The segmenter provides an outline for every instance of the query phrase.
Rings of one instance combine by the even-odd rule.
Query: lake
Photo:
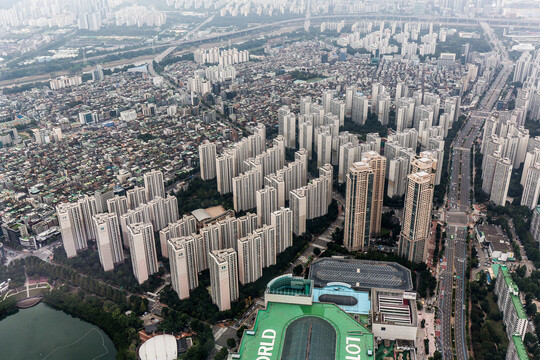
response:
[[[1,359],[38,360],[70,360],[74,359],[81,360],[115,360],[116,350],[111,339],[98,327],[55,309],[45,304],[41,303],[31,308],[21,310],[16,314],[8,317],[0,322]]]

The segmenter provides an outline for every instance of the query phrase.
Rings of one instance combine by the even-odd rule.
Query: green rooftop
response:
[[[512,335],[512,340],[516,349],[516,352],[518,356],[518,359],[523,360],[529,359],[529,357],[521,337],[520,335]]]
[[[513,305],[515,308],[519,319],[526,319],[526,315],[524,310],[523,305],[520,300],[519,297],[514,295],[515,294],[510,294]]]
[[[335,305],[323,303],[315,303],[311,305],[300,305],[269,302],[266,310],[259,310],[253,331],[246,331],[243,336],[238,355],[232,357],[245,360],[253,360],[259,358],[267,360],[339,360],[349,357],[360,360],[374,359],[374,340],[373,335],[367,328],[360,324]]]

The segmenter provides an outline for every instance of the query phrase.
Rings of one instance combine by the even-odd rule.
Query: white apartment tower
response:
[[[208,256],[209,267],[210,269],[211,293],[213,303],[217,305],[220,311],[225,311],[231,309],[231,302],[237,300],[239,295],[238,280],[238,272],[237,253],[231,248],[211,251]]]
[[[215,143],[210,142],[206,139],[199,147],[199,153],[200,171],[202,180],[208,180],[216,178],[216,147]]]
[[[173,238],[168,241],[168,248],[172,287],[178,295],[181,300],[189,298],[191,290],[194,290],[198,285],[198,278],[197,255],[196,243],[194,237],[182,237],[180,238]]]
[[[163,173],[160,171],[154,170],[144,174],[144,182],[146,193],[146,198],[148,202],[159,196],[160,197],[165,198],[165,194]]]
[[[140,285],[147,280],[148,280],[149,276],[157,272],[158,272],[158,266],[157,257],[154,239],[153,227],[151,223],[135,223],[128,226],[129,239],[131,258],[134,275]]]
[[[96,241],[98,249],[99,259],[105,272],[106,271],[113,270],[115,265],[124,261],[124,257],[118,219],[117,215],[114,213],[100,213],[102,214],[97,214],[93,217],[96,234]]]
[[[491,190],[490,200],[497,205],[503,206],[505,205],[512,172],[512,162],[507,158],[503,158],[496,161],[495,168],[493,178],[493,182]]]

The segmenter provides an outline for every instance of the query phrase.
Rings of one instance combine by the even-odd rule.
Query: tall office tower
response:
[[[57,213],[64,249],[68,258],[71,258],[76,256],[78,252],[88,248],[87,242],[89,241],[83,218],[82,210],[78,203],[63,203],[56,206]]]
[[[419,172],[408,175],[407,191],[406,191],[401,234],[399,244],[399,255],[408,259],[409,261],[418,262],[426,261],[428,253],[428,241],[430,232],[433,191],[432,176],[425,172]]]
[[[300,115],[305,115],[310,113],[311,102],[311,98],[309,97],[303,97],[300,102]]]
[[[213,303],[217,305],[220,311],[225,311],[231,309],[231,301],[234,301],[238,299],[239,292],[238,285],[238,267],[237,254],[231,247],[230,249],[216,250],[210,252],[208,256],[208,261],[210,270],[211,292]]]
[[[345,112],[346,116],[351,116],[352,112],[353,100],[354,95],[357,93],[357,87],[353,85],[354,86],[349,86],[346,88],[345,101]]]
[[[383,203],[385,182],[386,166],[386,158],[377,153],[372,151],[369,151],[362,154],[362,161],[367,163],[373,171],[373,185],[371,191],[372,195],[370,200],[371,204],[371,231],[370,236],[374,237],[379,235],[381,230],[382,208]]]
[[[317,134],[317,166],[320,167],[324,164],[331,163],[332,145],[332,134],[328,131],[323,131]]]
[[[107,200],[107,209],[109,213],[114,213],[116,214],[118,219],[120,219],[120,216],[127,212],[128,210],[128,204],[127,197],[125,196],[115,196],[114,198]]]
[[[124,256],[122,248],[122,243],[118,219],[116,213],[100,213],[102,214],[97,214],[93,217],[96,234],[96,240],[100,261],[105,272],[106,271],[113,270],[115,265],[124,261]]]
[[[344,125],[345,111],[345,102],[337,99],[332,99],[330,105],[330,113],[338,117],[339,121],[339,125],[342,126]]]
[[[366,162],[355,162],[347,175],[345,222],[344,246],[351,251],[361,250],[361,251],[369,249],[369,241],[371,230],[371,202],[373,187],[373,179],[374,175],[373,170]]]
[[[368,113],[369,105],[369,101],[367,97],[361,94],[353,95],[351,115],[352,117],[352,122],[362,125],[366,122]]]
[[[437,163],[436,178],[435,185],[439,185],[441,181],[442,173],[442,168],[444,157],[444,140],[441,136],[437,136],[429,139],[428,144],[428,148],[427,146],[428,151],[424,152],[427,157],[433,158],[437,159]],[[431,156],[428,155],[431,154]]]
[[[216,177],[216,144],[205,140],[199,147],[199,153],[200,171],[202,180],[208,180],[212,179]]]
[[[423,103],[424,105],[429,106],[433,109],[433,124],[437,124],[438,119],[439,115],[440,103],[441,101],[439,95],[433,93],[427,92],[425,94],[424,92]]]
[[[338,183],[343,183],[346,181],[346,177],[349,170],[357,159],[358,155],[358,150],[357,146],[354,146],[352,142],[348,142],[348,143],[341,145],[339,153],[338,178]]]
[[[256,201],[258,224],[259,227],[265,224],[270,224],[271,214],[278,209],[278,197],[277,190],[272,187],[267,187],[256,191]]]
[[[298,236],[302,235],[306,231],[307,209],[307,191],[305,187],[304,187],[290,191],[290,207],[293,213],[293,230],[294,234]]]
[[[389,94],[385,92],[383,92],[379,94],[377,99],[378,103],[378,108],[377,106],[378,111],[377,113],[379,122],[384,125],[387,125],[389,120],[389,114],[391,102],[391,98]]]
[[[527,174],[525,184],[521,201],[521,205],[526,206],[533,211],[535,209],[538,203],[538,199],[540,192],[540,163],[535,163],[527,169]]]
[[[232,183],[233,179],[238,173],[235,157],[234,151],[226,150],[221,156],[217,157],[216,162],[217,188],[220,194],[226,194],[232,192]]]
[[[507,195],[512,171],[512,165],[511,161],[507,158],[502,158],[497,160],[495,167],[493,178],[493,182],[490,195],[490,200],[494,202],[497,205],[504,206],[506,202]]]
[[[416,107],[415,106],[414,121],[414,128],[419,131],[429,127],[433,126],[433,119],[434,113],[432,107],[425,105],[421,105]],[[421,128],[422,123],[425,125]]]
[[[127,197],[128,205],[129,209],[135,209],[141,205],[141,204],[145,204],[147,202],[147,198],[145,189],[141,187],[136,187],[132,189],[127,191]]]
[[[271,215],[271,226],[275,228],[276,246],[276,250],[277,254],[281,253],[290,246],[292,245],[293,235],[293,213],[291,209],[282,207],[278,210],[274,211]]]
[[[130,250],[133,271],[134,275],[140,285],[147,280],[148,280],[149,276],[158,272],[158,265],[154,237],[153,228],[151,223],[135,223],[128,226]]]
[[[378,112],[378,104],[379,94],[383,93],[385,91],[385,87],[380,83],[373,83],[372,85],[371,102],[372,100],[371,108],[371,112],[375,113],[376,115]]]
[[[198,285],[197,249],[194,237],[188,236],[189,237],[174,238],[170,239],[167,244],[169,256],[171,282],[173,288],[181,300],[189,298],[191,290],[194,290]]]
[[[148,202],[158,196],[164,198],[165,198],[165,194],[163,172],[156,170],[154,170],[144,174],[144,182],[146,193],[146,198]]]
[[[407,85],[403,82],[398,82],[396,86],[396,91],[395,100],[396,102],[400,99],[408,96],[408,89]]]
[[[256,168],[233,178],[233,202],[235,211],[239,212],[239,211],[252,209],[256,207],[256,191],[262,188],[262,171],[260,168]]]
[[[169,223],[167,227],[159,231],[161,250],[163,257],[168,258],[168,248],[167,243],[169,239],[189,236],[197,232],[197,222],[196,218],[192,215],[184,215],[182,218],[175,222]]]
[[[237,240],[238,258],[238,276],[240,283],[244,285],[255,281],[261,277],[263,268],[262,263],[263,259],[262,238],[259,236],[254,234],[250,234]]]
[[[333,100],[333,95],[334,95],[332,90],[327,90],[322,93],[322,106],[324,110],[325,113],[329,113],[330,111],[330,105],[332,98]]]
[[[299,124],[299,147],[306,149],[310,160],[312,156],[313,146],[313,123],[310,119]]]

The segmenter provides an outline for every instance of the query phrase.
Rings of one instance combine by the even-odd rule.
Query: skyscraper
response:
[[[344,244],[347,249],[351,251],[362,250],[367,250],[369,246],[369,240],[371,229],[371,201],[373,189],[373,181],[374,173],[372,168],[365,162],[355,162],[351,168],[347,177],[345,218],[344,239]]]
[[[361,94],[354,94],[352,100],[352,107],[351,111],[352,121],[358,124],[363,125],[367,119],[368,112],[369,108],[369,101],[367,97]]]
[[[163,173],[160,171],[154,170],[144,174],[144,182],[146,193],[146,198],[148,202],[159,196],[160,197],[165,198],[165,194]]]
[[[231,306],[231,302],[237,300],[239,295],[238,282],[238,268],[237,253],[231,248],[227,249],[211,251],[208,256],[209,267],[210,269],[211,293],[213,303],[217,305],[220,311],[230,310]]]
[[[380,235],[382,214],[382,209],[384,193],[386,166],[386,158],[373,151],[362,153],[362,161],[366,162],[373,170],[373,185],[371,201],[371,231],[370,236],[376,236]]]
[[[168,248],[170,268],[172,286],[181,300],[189,298],[191,290],[195,289],[198,285],[198,279],[197,256],[195,238],[189,235],[188,237],[174,238],[170,239],[167,244]]]
[[[157,257],[154,239],[153,228],[151,223],[136,223],[128,225],[130,251],[132,264],[134,275],[140,285],[147,280],[148,280],[149,276],[157,272],[158,272],[158,266]]]
[[[408,175],[407,191],[406,191],[401,233],[399,245],[399,255],[405,257],[410,261],[417,262],[426,261],[428,252],[427,244],[430,231],[433,191],[433,177],[426,172],[422,171]]]
[[[114,213],[103,213],[94,215],[94,223],[96,235],[96,240],[100,261],[105,272],[106,271],[113,270],[115,265],[124,261],[124,257],[118,219],[117,215]]]
[[[202,180],[208,180],[212,179],[216,177],[216,147],[215,143],[212,143],[206,140],[199,146],[199,156],[200,168],[201,176]]]

